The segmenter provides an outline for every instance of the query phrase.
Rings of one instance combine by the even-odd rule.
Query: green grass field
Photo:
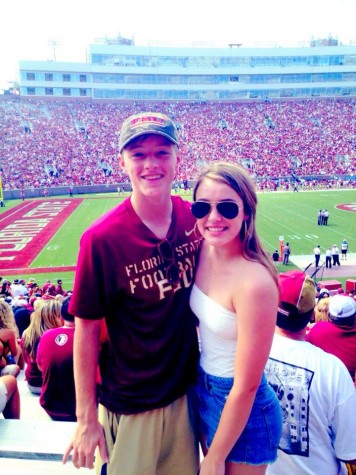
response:
[[[279,238],[283,236],[285,242],[291,243],[292,255],[311,255],[315,245],[320,244],[322,253],[336,242],[340,246],[342,240],[346,238],[349,244],[350,252],[356,252],[356,213],[337,209],[337,205],[356,202],[356,194],[354,190],[325,191],[316,192],[302,192],[296,193],[290,192],[262,193],[258,195],[259,202],[257,214],[257,226],[258,232],[266,249],[271,252],[279,248]],[[80,237],[83,231],[98,217],[119,203],[123,198],[116,195],[105,195],[97,196],[89,195],[59,230],[34,261],[30,267],[70,266],[76,264]],[[64,272],[60,274],[36,274],[36,280],[40,285],[49,277],[53,282],[58,278],[62,278],[65,289],[72,288],[74,276],[74,272]],[[328,226],[317,226],[317,214],[319,209],[328,209],[330,213]],[[19,201],[7,201],[7,209],[16,205]],[[280,264],[280,270],[284,271],[284,266]],[[16,278],[21,277],[16,275],[8,278]],[[191,199],[189,194],[184,198]],[[5,210],[1,207],[0,213]]]

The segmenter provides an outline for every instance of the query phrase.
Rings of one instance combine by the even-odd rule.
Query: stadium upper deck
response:
[[[132,45],[90,45],[90,63],[20,61],[20,88],[22,96],[51,97],[75,97],[97,99],[168,101],[236,101],[310,98],[315,97],[356,97],[356,46],[321,46],[297,48],[180,48],[140,47]]]

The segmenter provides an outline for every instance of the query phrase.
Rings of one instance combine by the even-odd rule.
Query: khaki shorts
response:
[[[99,404],[99,419],[104,428],[110,462],[102,469],[102,463],[98,450],[95,463],[97,475],[196,475],[199,467],[199,460],[198,441],[188,414],[187,396],[183,396],[166,407],[131,415],[123,415],[112,413]]]

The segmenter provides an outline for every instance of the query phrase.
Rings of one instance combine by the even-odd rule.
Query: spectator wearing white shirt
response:
[[[267,475],[313,475],[317,474],[330,475],[348,474],[345,462],[354,464],[356,460],[356,433],[354,429],[356,422],[356,392],[351,378],[344,364],[336,357],[305,341],[306,328],[314,311],[315,287],[311,277],[298,270],[293,270],[280,275],[280,301],[277,318],[277,324],[270,356],[265,370],[268,381],[278,396],[284,416],[283,421],[283,434],[279,445],[277,462],[267,467]]]

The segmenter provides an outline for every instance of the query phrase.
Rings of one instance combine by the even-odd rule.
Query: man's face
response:
[[[171,188],[176,166],[179,160],[177,146],[163,136],[153,134],[149,134],[140,137],[129,143],[122,152],[119,157],[120,165],[124,168],[130,179],[132,184],[134,194],[141,194],[146,197],[161,196],[167,193],[171,194]]]

